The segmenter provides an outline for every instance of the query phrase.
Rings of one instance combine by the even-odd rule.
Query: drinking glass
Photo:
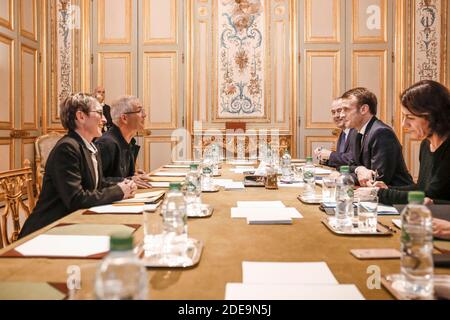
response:
[[[336,179],[332,177],[323,177],[322,180],[323,181],[322,188],[322,195],[323,201],[330,202],[334,202],[336,197]]]
[[[376,232],[377,228],[377,220],[378,200],[378,196],[371,196],[369,199],[360,203],[360,209],[358,215],[358,227],[360,231],[367,232]]]

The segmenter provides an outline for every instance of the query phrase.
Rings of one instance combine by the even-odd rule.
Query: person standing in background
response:
[[[93,94],[93,95],[101,105],[103,110],[103,114],[106,120],[106,124],[102,129],[102,133],[104,133],[111,128],[113,124],[111,116],[111,107],[105,103],[105,88],[102,86],[98,86],[95,90]]]

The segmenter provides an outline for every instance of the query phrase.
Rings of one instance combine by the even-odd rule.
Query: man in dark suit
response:
[[[358,131],[354,146],[354,161],[350,169],[361,186],[367,186],[369,182],[376,180],[382,181],[388,185],[393,186],[403,186],[412,184],[413,180],[407,169],[402,152],[402,147],[391,127],[385,124],[376,117],[377,109],[377,99],[375,95],[366,88],[353,88],[342,95],[343,103],[342,110],[345,120],[345,127],[353,128]]]
[[[95,206],[107,204],[126,198],[132,197],[137,188],[134,182],[129,180],[119,183],[107,183],[103,178],[101,160],[95,147],[92,143],[93,138],[101,136],[101,129],[105,122],[101,107],[95,98],[85,94],[79,93],[65,99],[60,108],[60,116],[63,127],[68,130],[68,134],[61,138],[50,153],[46,165],[42,191],[38,201],[30,217],[26,220],[19,237],[23,237],[39,229],[44,227],[74,211]]]
[[[99,149],[102,160],[104,176],[111,181],[121,181],[125,178],[131,179],[141,188],[151,188],[151,184],[145,181],[144,177],[146,174],[142,171],[136,172],[135,168],[135,164],[140,148],[136,143],[135,136],[139,130],[143,130],[145,125],[146,112],[139,100],[135,97],[131,96],[123,96],[114,101],[111,108],[111,114],[113,121],[113,126],[101,137],[94,142]]]
[[[112,127],[113,124],[110,111],[111,107],[105,103],[105,88],[102,86],[98,86],[95,90],[93,95],[98,101],[102,107],[103,111],[103,114],[106,120],[106,124],[102,129],[102,133],[106,132],[108,130]]]
[[[345,127],[345,123],[344,119],[342,115],[342,99],[338,98],[333,101],[331,107],[331,112],[333,120],[338,128],[342,130],[338,139],[336,151],[332,151],[321,147],[317,148],[314,152],[317,158],[320,160],[321,164],[340,169],[338,168],[344,165],[350,165],[353,161],[353,152],[354,142],[357,134],[356,130]]]

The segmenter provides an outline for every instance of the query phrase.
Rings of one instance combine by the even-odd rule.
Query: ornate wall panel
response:
[[[177,41],[177,18],[180,13],[178,7],[177,0],[168,0],[164,1],[156,0],[143,0],[144,10],[143,16],[144,20],[144,44],[175,44]]]
[[[33,41],[37,41],[37,0],[20,0],[20,27],[21,35],[26,37]]]
[[[37,130],[38,126],[38,93],[37,89],[38,79],[38,69],[37,50],[24,45],[21,46],[20,71],[21,115],[21,128],[26,129]]]
[[[447,57],[446,46],[446,37],[448,1],[442,0],[415,0],[415,5],[413,6],[414,40],[413,50],[414,72],[414,82],[426,79],[430,79],[443,82],[446,82],[446,61]]]
[[[353,42],[358,43],[372,43],[387,42],[387,0],[353,0]]]
[[[107,44],[131,44],[132,20],[132,0],[98,0],[98,19],[99,17],[98,26],[98,44],[102,45]]]
[[[14,76],[15,72],[14,63],[14,40],[4,36],[0,35],[0,107],[0,129],[13,129],[14,111]]]
[[[373,93],[377,96],[378,102],[378,116],[382,119],[386,119],[387,109],[387,105],[386,98],[387,94],[386,90],[387,76],[387,52],[384,50],[355,50],[353,53],[353,62],[352,87],[358,87],[360,86],[370,88]]]
[[[305,42],[310,43],[340,43],[340,29],[341,25],[340,20],[341,15],[339,14],[341,4],[341,0],[305,0],[305,13],[306,13],[304,21],[305,38]]]
[[[144,89],[144,104],[148,111],[147,125],[149,129],[177,129],[178,93],[178,75],[177,52],[154,52],[152,53],[144,53],[144,77],[143,81]],[[161,94],[161,92],[167,92],[167,94]]]
[[[3,0],[1,1],[0,2],[0,26],[3,26],[11,30],[15,29],[14,28],[14,1],[12,0]]]
[[[25,138],[27,139],[22,139],[21,150],[20,162],[23,164],[25,159],[28,159],[31,163],[31,167],[34,168],[35,150],[34,141],[35,143],[35,138]]]
[[[307,62],[306,71],[306,102],[307,128],[334,128],[329,109],[330,103],[335,97],[339,96],[341,91],[340,76],[340,53],[337,51],[317,51],[307,50],[306,55]]]

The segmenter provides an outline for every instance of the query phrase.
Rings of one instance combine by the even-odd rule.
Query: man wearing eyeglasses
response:
[[[106,124],[104,125],[102,129],[102,133],[104,133],[111,128],[113,124],[110,112],[111,107],[105,103],[105,88],[102,86],[98,86],[95,90],[93,94],[93,96],[97,99],[101,106],[103,111],[103,114],[106,120]]]
[[[136,172],[135,167],[136,160],[141,146],[136,144],[135,136],[139,130],[144,130],[146,114],[144,109],[138,98],[131,96],[123,96],[115,100],[111,105],[111,115],[113,123],[112,127],[101,137],[95,141],[95,143],[100,152],[103,166],[103,173],[105,177],[111,181],[120,181],[126,178],[130,178],[136,183],[139,188],[151,188],[151,185],[142,178],[146,173],[142,171]]]

